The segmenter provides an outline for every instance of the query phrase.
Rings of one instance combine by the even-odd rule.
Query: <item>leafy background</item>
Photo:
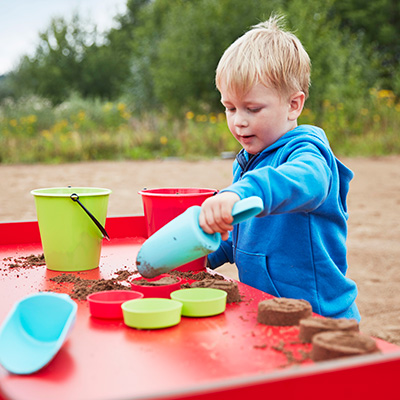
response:
[[[274,12],[285,14],[287,26],[300,38],[312,59],[312,86],[300,122],[320,125],[326,132],[337,155],[375,155],[398,154],[400,150],[399,130],[400,120],[400,43],[397,39],[400,33],[400,3],[389,0],[364,1],[314,0],[128,0],[126,13],[116,16],[117,27],[100,35],[94,25],[88,24],[77,14],[69,20],[60,17],[52,20],[46,30],[40,33],[40,42],[32,56],[24,56],[14,71],[0,77],[0,163],[57,162],[108,159],[150,159],[160,157],[213,157],[237,151],[239,147],[228,131],[214,80],[215,68],[224,50],[251,26],[266,19]]]

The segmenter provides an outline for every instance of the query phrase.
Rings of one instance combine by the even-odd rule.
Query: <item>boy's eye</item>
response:
[[[235,110],[235,108],[231,107],[233,108],[230,108],[226,107],[226,112],[234,112]]]
[[[248,110],[253,113],[256,113],[260,111],[262,109],[259,107],[255,108],[249,108]]]

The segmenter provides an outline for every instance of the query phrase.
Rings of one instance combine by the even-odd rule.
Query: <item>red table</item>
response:
[[[311,346],[298,343],[298,327],[271,327],[259,324],[256,320],[258,302],[271,297],[267,294],[240,283],[239,288],[245,300],[238,304],[229,304],[222,315],[206,318],[183,318],[179,325],[165,329],[148,331],[129,328],[122,321],[102,320],[90,317],[87,301],[78,301],[78,312],[76,324],[69,339],[50,364],[38,372],[29,376],[11,375],[0,365],[0,399],[53,400],[174,399],[216,399],[297,397],[310,399],[365,398],[392,398],[400,372],[400,347],[377,339],[381,354],[314,363],[306,358]],[[43,290],[70,291],[70,286],[56,284],[49,279],[62,273],[47,270],[45,266],[30,268],[9,268],[6,258],[42,253],[37,221],[0,223],[0,295],[0,324],[14,303],[28,294]],[[122,269],[133,270],[137,252],[145,238],[145,224],[142,216],[108,218],[106,227],[112,241],[103,243],[100,267],[95,270],[78,273],[83,279],[114,278],[114,273]]]

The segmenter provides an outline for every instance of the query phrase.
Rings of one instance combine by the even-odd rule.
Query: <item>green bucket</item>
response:
[[[47,268],[56,271],[79,271],[95,269],[99,264],[103,236],[109,238],[104,228],[107,211],[109,194],[112,190],[101,188],[73,187],[51,188],[37,189],[30,192],[34,195],[41,239]]]

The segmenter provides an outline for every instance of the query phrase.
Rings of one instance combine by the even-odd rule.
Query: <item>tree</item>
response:
[[[310,98],[307,102],[308,106],[317,113],[322,113],[323,103],[327,100],[334,104],[349,102],[354,105],[364,100],[370,88],[370,83],[376,79],[371,63],[365,53],[365,49],[357,36],[350,33],[348,29],[341,27],[341,20],[333,12],[334,0],[327,0],[323,2],[316,0],[290,0],[285,10],[289,26],[300,39],[310,56],[312,64]],[[358,111],[357,107],[351,108]]]
[[[219,59],[226,47],[252,25],[266,19],[279,1],[266,1],[250,0],[245,2],[233,0],[204,0],[192,1],[176,0],[172,1],[156,0],[145,7],[140,17],[142,23],[136,33],[136,52],[133,60],[132,93],[149,107],[158,107],[162,104],[172,115],[189,110],[200,111],[220,110],[219,95],[216,91],[214,81],[215,69]]]
[[[367,2],[360,0],[349,0],[347,1],[335,0],[333,10],[339,19],[341,26],[348,28],[354,33],[361,37],[367,50],[372,48],[372,52],[369,50],[369,55],[374,53],[379,56],[375,58],[380,61],[377,65],[380,78],[380,85],[386,89],[394,90],[400,97],[400,43],[398,39],[400,35],[400,2],[395,0],[378,0]]]
[[[81,63],[84,57],[86,49],[95,43],[97,37],[97,33],[95,29],[91,32],[84,31],[82,27],[78,16],[76,14],[69,25],[63,18],[53,18],[48,29],[40,34],[40,42],[33,57],[24,56],[16,71],[11,74],[17,94],[21,95],[29,91],[39,95],[50,99],[55,103],[60,102],[66,98],[70,92],[76,88],[79,84],[81,72]]]
[[[328,0],[322,3],[318,0],[250,0],[246,2],[235,0],[202,0],[192,1],[176,0],[172,1],[156,0],[143,8],[135,38],[135,55],[132,62],[132,92],[134,99],[149,108],[165,108],[172,114],[180,114],[188,110],[200,112],[220,111],[219,97],[214,84],[215,69],[219,59],[227,47],[253,25],[269,18],[272,12],[279,12],[286,16],[288,28],[296,33],[305,46],[312,59],[312,83],[310,99],[308,103],[316,112],[320,112],[324,100],[329,99],[336,104],[347,99],[353,102],[363,98],[369,88],[368,84],[376,79],[372,68],[359,38],[340,26],[340,20],[333,11],[334,0]]]
[[[10,76],[17,98],[29,92],[48,98],[55,104],[62,102],[73,92],[79,93],[84,97],[98,97],[110,99],[117,98],[121,93],[121,86],[130,73],[130,42],[125,40],[125,31],[120,32],[116,29],[112,30],[103,38],[99,35],[95,26],[89,25],[80,19],[78,15],[74,15],[70,23],[62,18],[56,18],[52,20],[48,29],[40,34],[40,42],[33,57],[24,56],[17,70],[10,74]]]
[[[135,106],[137,113],[143,113],[150,110],[163,108],[155,93],[155,86],[152,66],[156,63],[159,58],[158,44],[163,36],[163,31],[168,19],[170,9],[176,5],[179,6],[181,0],[160,0],[152,1],[130,0],[128,3],[128,14],[125,19],[124,29],[133,30],[133,34],[134,38],[131,61],[131,73],[124,90],[126,96]]]

